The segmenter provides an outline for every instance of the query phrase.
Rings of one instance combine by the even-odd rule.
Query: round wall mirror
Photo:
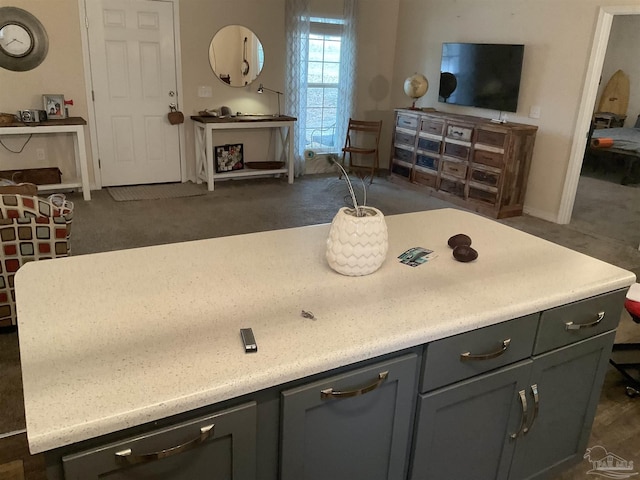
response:
[[[252,83],[258,76],[264,65],[264,53],[262,44],[256,35],[249,28],[239,25],[230,25],[222,28],[214,35],[209,48],[209,61],[215,75],[223,82],[233,87],[243,87]]]

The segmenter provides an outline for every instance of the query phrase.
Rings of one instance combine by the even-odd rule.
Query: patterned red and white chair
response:
[[[0,194],[0,327],[9,327],[17,325],[17,320],[14,285],[14,277],[19,268],[27,262],[68,256],[70,252],[69,238],[73,214],[73,205],[65,200],[63,195],[53,195],[47,199],[31,195],[11,194]]]

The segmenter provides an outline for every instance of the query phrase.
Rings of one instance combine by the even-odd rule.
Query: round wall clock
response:
[[[48,49],[48,37],[43,25],[35,16],[25,10],[15,7],[0,7],[0,67],[15,71],[28,71],[39,65],[45,59]]]

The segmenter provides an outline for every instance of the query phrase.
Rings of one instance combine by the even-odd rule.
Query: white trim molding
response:
[[[570,222],[576,196],[586,144],[601,75],[614,15],[640,15],[640,5],[635,6],[629,5],[627,6],[618,6],[600,7],[586,75],[571,150],[559,211],[557,217],[557,223],[566,225]]]

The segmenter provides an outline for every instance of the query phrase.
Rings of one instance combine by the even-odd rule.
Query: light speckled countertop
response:
[[[329,225],[322,225],[127,250],[29,263],[17,273],[16,284],[28,441],[34,454],[183,412],[349,364],[624,287],[634,283],[634,274],[479,216],[451,209],[388,216],[389,256],[379,271],[366,277],[345,277],[330,270],[323,256]],[[465,264],[454,261],[446,241],[455,233],[468,233],[480,255],[477,261]],[[401,265],[395,257],[415,245],[434,249],[440,256],[417,268]],[[244,354],[238,329],[252,326],[259,346],[258,354]],[[302,319],[301,309],[312,311],[318,320]]]

